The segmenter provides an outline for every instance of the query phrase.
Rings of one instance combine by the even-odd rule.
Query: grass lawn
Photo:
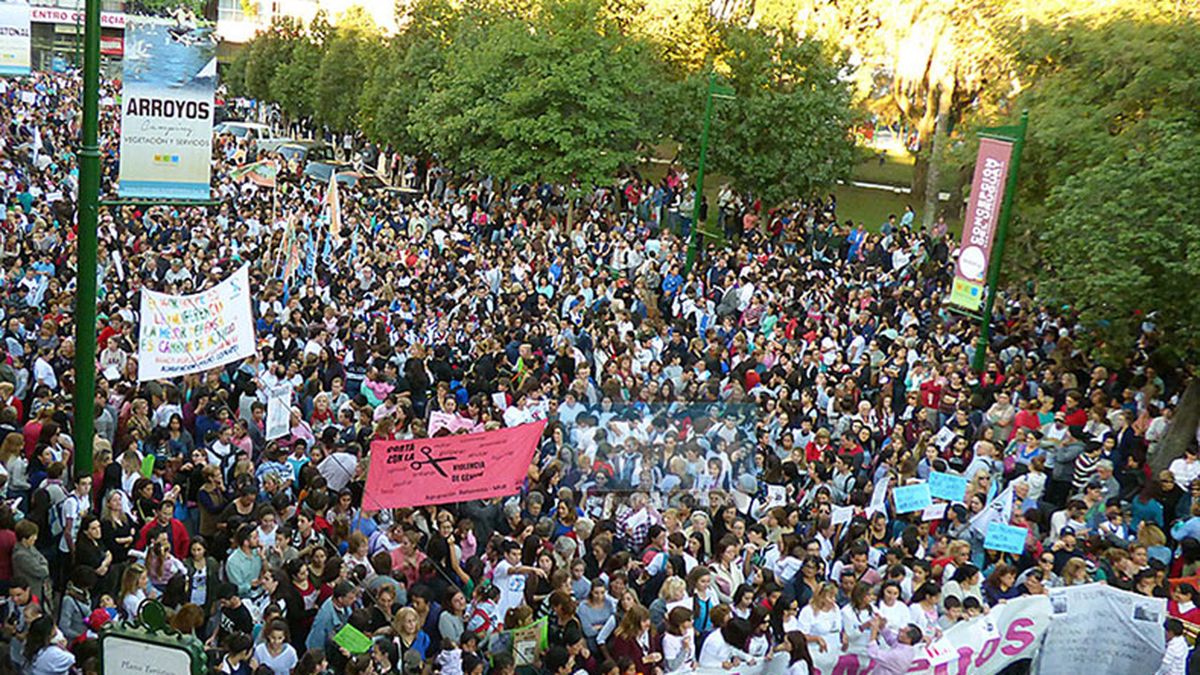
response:
[[[912,204],[917,211],[919,224],[923,204],[914,203],[911,195],[893,190],[864,188],[847,184],[837,186],[832,190],[837,197],[839,220],[843,222],[848,219],[863,223],[870,231],[877,231],[889,214],[902,215],[906,204]],[[913,156],[906,152],[886,152],[882,163],[876,157],[858,165],[852,173],[853,180],[908,188],[911,184],[913,165]],[[728,180],[727,176],[710,174],[705,176],[704,191],[710,205],[715,205],[721,184]],[[667,164],[648,161],[639,168],[642,176],[657,182],[666,173]],[[675,146],[667,141],[654,149],[658,157],[668,158],[674,156]],[[709,230],[715,233],[716,211],[710,207]],[[952,231],[961,230],[961,222],[952,220],[949,224]],[[943,190],[948,189],[950,185],[943,183]]]

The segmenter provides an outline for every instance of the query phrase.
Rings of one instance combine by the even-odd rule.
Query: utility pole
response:
[[[84,50],[82,105],[82,136],[79,154],[79,195],[77,240],[76,329],[74,412],[74,468],[76,476],[91,474],[93,466],[96,348],[97,258],[97,233],[100,180],[100,156],[98,144],[99,111],[98,107],[100,56],[100,18],[101,0],[86,0],[84,23]]]
[[[702,203],[704,174],[713,108],[713,98],[733,99],[735,91],[730,87],[718,84],[715,72],[710,71],[705,103],[705,112],[701,138],[699,160],[695,186],[695,194],[692,215],[692,225],[684,274],[690,273],[696,259],[698,250],[701,224],[700,219]]]
[[[1012,158],[1000,211],[995,244],[988,267],[986,290],[983,310],[980,320],[980,331],[972,361],[972,369],[977,373],[982,373],[985,367],[987,351],[989,347],[995,298],[997,294],[1013,200],[1015,196],[1020,162],[1028,125],[1028,111],[1023,111],[1016,127],[1003,127],[985,130],[980,133],[980,137],[1011,141],[1013,145]]]

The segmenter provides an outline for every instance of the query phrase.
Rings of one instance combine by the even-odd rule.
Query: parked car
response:
[[[329,182],[331,173],[336,172],[339,185],[350,187],[358,187],[366,191],[384,191],[390,193],[396,190],[369,168],[356,168],[353,164],[337,161],[309,161],[303,172],[304,179],[325,183]]]
[[[240,139],[249,139],[257,141],[271,136],[271,130],[267,125],[258,123],[242,121],[226,121],[214,125],[213,130],[214,134],[228,134]]]

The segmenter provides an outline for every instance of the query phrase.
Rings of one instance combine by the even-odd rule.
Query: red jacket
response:
[[[190,538],[183,523],[173,517],[170,522],[170,530],[169,537],[175,557],[184,560],[189,556],[190,546]],[[145,550],[147,546],[147,540],[150,530],[159,526],[157,519],[152,519],[142,527],[138,535],[134,548],[141,550]]]

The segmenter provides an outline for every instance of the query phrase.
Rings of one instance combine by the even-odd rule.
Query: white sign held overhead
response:
[[[244,266],[217,286],[193,295],[170,295],[143,289],[141,293],[140,325],[138,345],[138,380],[143,381],[180,376],[211,369],[254,355],[256,351],[253,320],[249,294],[248,267]]]

